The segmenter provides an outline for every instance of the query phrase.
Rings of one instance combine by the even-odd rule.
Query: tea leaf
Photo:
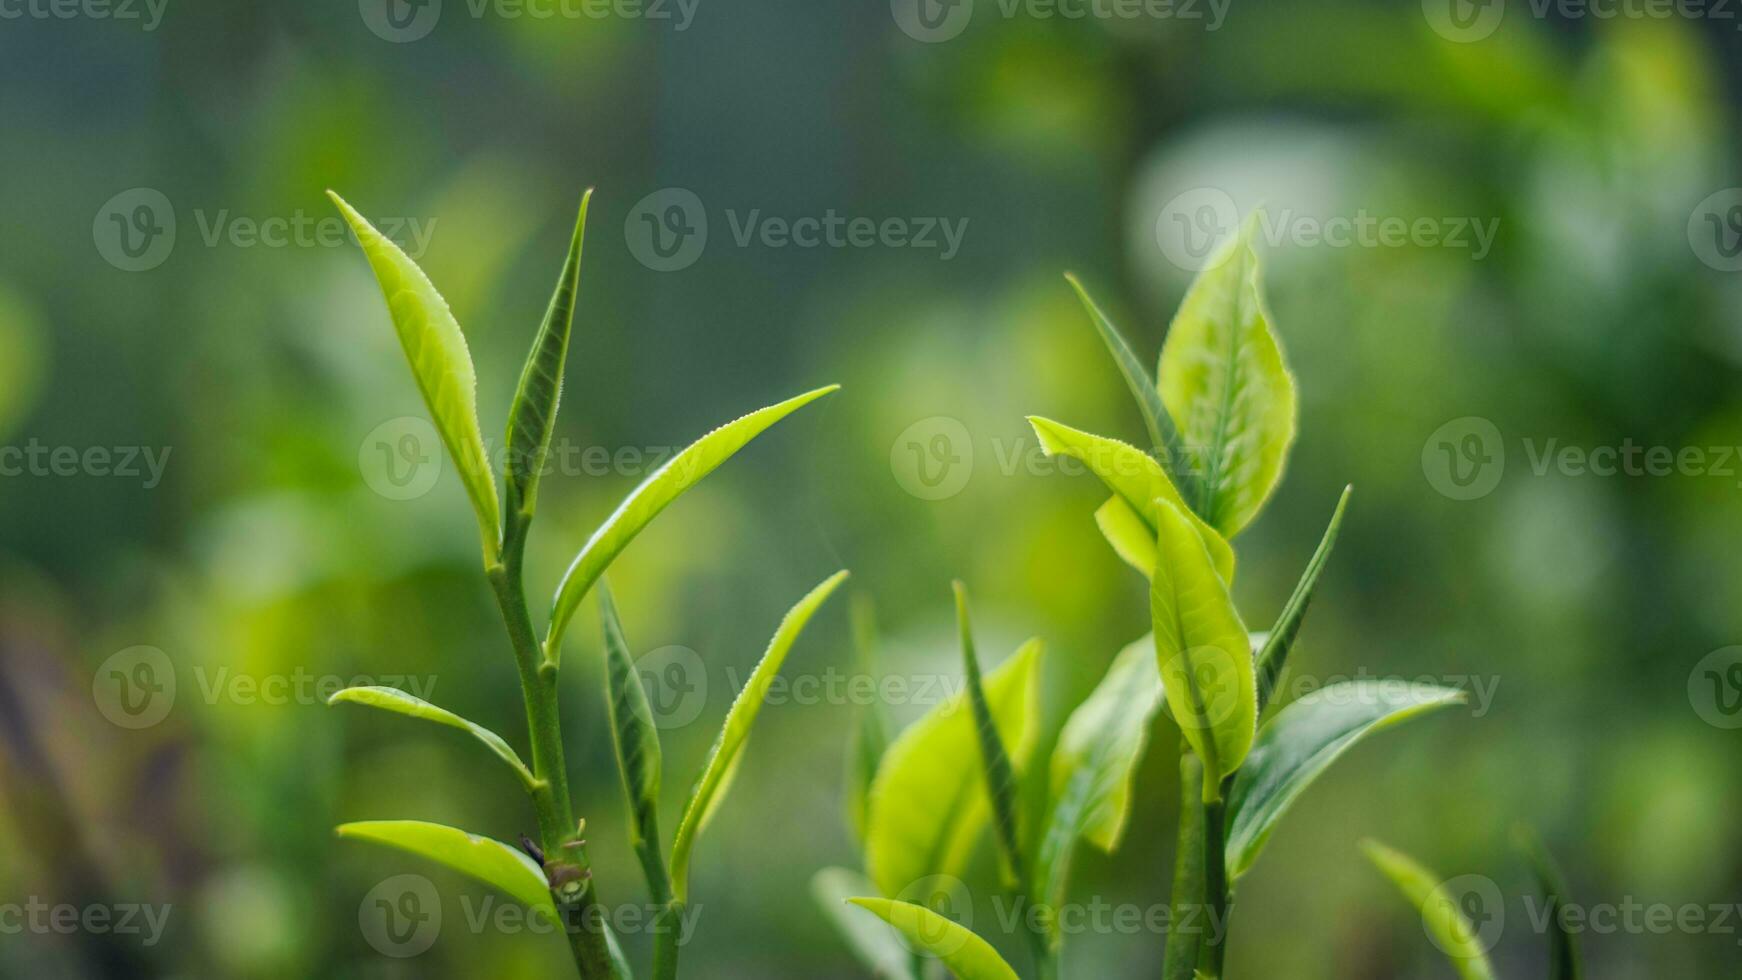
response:
[[[963,691],[937,704],[894,739],[885,754],[870,792],[870,810],[865,849],[866,869],[881,895],[892,896],[929,875],[954,871],[990,816],[985,793],[980,790],[977,735]],[[1014,765],[1020,770],[1032,752],[1039,725],[1038,669],[1043,647],[1038,640],[1031,640],[984,678],[984,695],[1003,744],[1010,747]]]
[[[446,303],[418,266],[337,194],[327,192],[358,238],[386,299],[395,328],[426,406],[463,482],[478,520],[487,566],[495,563],[500,551],[499,500],[477,417],[475,370],[463,334]]]
[[[1158,501],[1158,559],[1150,587],[1155,646],[1168,703],[1183,735],[1204,764],[1204,802],[1220,800],[1220,780],[1238,769],[1253,741],[1256,717],[1256,692],[1250,640],[1201,537],[1183,509],[1169,501]]]
[[[658,733],[641,679],[630,653],[609,587],[601,580],[599,592],[599,603],[603,625],[609,714],[613,733],[613,742],[630,812],[630,835],[632,844],[637,850],[660,847],[657,818],[661,778],[662,756]]]
[[[850,903],[866,909],[896,928],[914,946],[941,960],[959,980],[1018,980],[1018,975],[985,940],[962,926],[922,906],[881,898],[857,897],[849,899]]]
[[[1163,467],[1177,483],[1187,483],[1176,463],[1174,451],[1179,447],[1179,435],[1163,404],[1156,384],[1117,328],[1089,295],[1075,275],[1067,273],[1065,277],[1075,292],[1121,372],[1137,403],[1151,441],[1152,452],[1161,453]]]
[[[529,857],[517,849],[493,839],[471,834],[445,825],[411,820],[347,822],[336,829],[340,837],[371,841],[420,855],[494,886],[528,906],[548,916],[550,923],[560,921],[544,873]]]
[[[1230,540],[1254,518],[1280,479],[1296,426],[1296,393],[1262,295],[1258,258],[1252,247],[1256,221],[1249,221],[1236,240],[1229,243],[1191,285],[1172,323],[1159,360],[1158,379],[1161,397],[1180,431],[1183,442],[1201,462],[1195,510]]]
[[[497,734],[462,717],[395,688],[376,686],[364,686],[341,689],[328,699],[328,704],[355,703],[437,723],[469,732],[512,768],[529,792],[539,788],[539,782],[513,749]]]
[[[1203,539],[1213,558],[1217,573],[1227,582],[1232,582],[1235,562],[1233,550],[1223,536],[1192,512],[1159,463],[1141,450],[1120,441],[1084,432],[1038,416],[1029,416],[1029,420],[1044,452],[1050,455],[1063,455],[1079,459],[1144,522],[1151,538],[1159,527],[1157,499],[1165,500],[1182,509]],[[1107,515],[1097,511],[1097,520],[1123,559],[1134,563],[1134,550],[1115,541],[1106,524]],[[1118,531],[1129,528],[1129,520],[1122,514],[1114,514]],[[1149,568],[1139,568],[1148,575]]]
[[[1203,766],[1190,751],[1182,753],[1180,760],[1180,813],[1175,856],[1171,902],[1173,923],[1202,922],[1205,905],[1205,815],[1200,793],[1203,777]],[[1163,980],[1192,980],[1196,977],[1201,930],[1175,928],[1168,931],[1164,953]]]
[[[1324,567],[1337,537],[1344,512],[1352,490],[1352,486],[1345,488],[1319,544],[1273,628],[1267,633],[1262,647],[1257,654],[1258,710],[1261,716],[1270,700],[1292,648]]]
[[[546,461],[560,401],[565,363],[570,339],[588,207],[592,190],[584,192],[569,250],[554,293],[522,371],[509,416],[507,432],[508,457],[505,478],[509,510],[523,523],[533,515],[539,481]]]
[[[1564,920],[1562,910],[1569,892],[1558,863],[1537,834],[1528,828],[1520,827],[1516,834],[1519,845],[1529,859],[1543,899],[1546,919],[1552,925],[1549,978],[1553,980],[1580,980],[1582,969],[1577,943]]]
[[[864,842],[869,810],[870,787],[889,743],[889,722],[880,699],[872,699],[869,704],[855,706],[853,724],[849,738],[846,783],[846,805],[850,828],[861,846]],[[855,594],[850,608],[857,671],[867,678],[876,679],[876,645],[875,626],[869,595]]]
[[[1414,717],[1465,701],[1463,691],[1431,685],[1357,681],[1327,686],[1286,706],[1262,728],[1230,792],[1230,818],[1226,862],[1231,880],[1245,873],[1256,859],[1278,821],[1301,793],[1353,744],[1371,734]]]
[[[544,645],[545,662],[554,665],[560,660],[560,641],[566,626],[590,588],[629,543],[664,508],[762,432],[801,407],[838,389],[839,384],[823,387],[751,413],[715,429],[666,462],[634,490],[590,537],[563,577],[554,600],[549,629]]]
[[[984,691],[968,613],[965,585],[958,581],[953,584],[966,684],[987,792],[991,806],[1003,869],[1009,882],[1027,889],[1017,825],[1018,793],[1015,776]]]
[[[1456,897],[1447,892],[1443,884],[1434,874],[1408,856],[1369,839],[1361,845],[1368,857],[1405,895],[1419,910],[1427,930],[1463,980],[1494,980],[1493,970],[1474,928],[1457,903]]]
[[[723,797],[724,782],[736,762],[773,680],[792,646],[814,613],[849,574],[842,570],[821,583],[795,605],[782,620],[761,660],[729,709],[722,729],[687,804],[674,842],[672,856],[672,876],[676,901],[687,904],[687,879],[691,848],[702,824],[715,804],[717,794]]]
[[[848,905],[849,899],[872,894],[875,889],[869,879],[851,869],[833,867],[820,870],[811,880],[811,894],[845,940],[849,948],[867,971],[881,980],[916,980],[910,966],[912,957],[891,924],[856,913]]]
[[[1074,710],[1061,731],[1051,761],[1048,826],[1037,851],[1035,879],[1045,904],[1054,910],[1064,905],[1072,849],[1080,838],[1111,854],[1117,846],[1130,811],[1132,782],[1146,745],[1149,727],[1164,700],[1159,674],[1153,665],[1153,642],[1146,638],[1126,647],[1115,659],[1102,680],[1084,702]],[[1048,923],[1052,942],[1060,940],[1056,920]]]

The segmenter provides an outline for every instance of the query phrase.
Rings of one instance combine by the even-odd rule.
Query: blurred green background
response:
[[[363,257],[330,227],[329,186],[369,215],[428,232],[420,259],[468,332],[493,445],[585,186],[594,198],[558,445],[669,448],[743,412],[829,381],[846,390],[782,424],[663,515],[612,569],[613,584],[636,652],[681,645],[705,663],[706,697],[695,722],[665,731],[667,803],[674,806],[780,614],[838,566],[877,604],[885,672],[908,678],[956,676],[948,581],[970,582],[986,660],[1037,634],[1048,642],[1047,706],[1060,717],[1148,622],[1144,588],[1095,533],[1096,484],[1035,464],[1030,412],[1135,441],[1143,432],[1126,390],[1060,274],[1075,269],[1149,360],[1190,277],[1172,240],[1263,204],[1270,302],[1301,391],[1300,434],[1284,484],[1240,546],[1239,602],[1254,629],[1279,610],[1346,482],[1357,491],[1292,667],[1298,688],[1363,673],[1478,684],[1493,697],[1366,743],[1306,796],[1240,891],[1228,977],[1449,977],[1416,916],[1356,851],[1368,835],[1404,848],[1445,875],[1485,874],[1508,896],[1496,959],[1505,977],[1543,976],[1545,940],[1528,926],[1530,877],[1510,838],[1527,821],[1562,859],[1579,904],[1733,905],[1742,899],[1742,739],[1729,666],[1742,635],[1742,461],[1714,457],[1742,441],[1735,123],[1738,22],[1713,15],[1599,17],[1512,4],[1203,1],[1161,15],[1071,18],[980,0],[926,29],[911,4],[763,2],[532,16],[497,2],[234,4],[169,0],[165,8],[0,6],[0,446],[77,449],[76,472],[14,465],[0,491],[0,903],[155,903],[171,910],[160,943],[86,930],[0,932],[0,973],[9,976],[557,976],[568,968],[560,940],[451,926],[486,888],[398,853],[334,840],[334,823],[399,816],[445,822],[509,841],[533,825],[515,785],[465,739],[261,684],[409,677],[439,703],[525,743],[516,676],[477,558],[475,528],[452,470],[404,501],[376,454],[421,406]],[[850,704],[827,697],[768,706],[732,795],[697,851],[693,890],[703,910],[685,964],[703,977],[862,976],[807,890],[817,868],[860,863],[841,805]],[[627,841],[601,692],[598,629],[590,604],[569,634],[564,706],[570,767],[606,901],[646,901]],[[1146,906],[1165,901],[1175,811],[1174,730],[1159,726],[1119,855],[1080,854],[1073,896]],[[548,476],[529,554],[528,592],[548,596],[569,558],[647,467],[633,462]],[[1736,976],[1740,919],[1729,930],[1589,932],[1581,938],[1594,978]],[[448,929],[417,958],[384,957],[359,928],[360,903],[383,878],[423,873],[447,896]],[[960,246],[772,244],[744,223],[830,215],[956,226]],[[103,691],[115,655],[142,645],[164,652],[177,686],[159,721],[123,728]],[[1708,466],[1610,477],[1534,461],[1547,446],[1708,448]],[[1141,932],[1072,937],[1068,974],[1156,976],[1162,937]],[[1364,215],[1497,230],[1486,250],[1424,234],[1332,244],[1311,234],[1318,221]],[[845,603],[836,601],[801,640],[786,674],[820,679],[853,671]],[[706,218],[707,243],[666,272],[645,233],[671,216],[672,187]],[[1484,432],[1485,493],[1447,482],[1441,450]],[[163,471],[98,474],[90,448],[149,450]],[[976,922],[1020,956],[986,904]],[[986,897],[997,888],[984,860],[970,883]]]

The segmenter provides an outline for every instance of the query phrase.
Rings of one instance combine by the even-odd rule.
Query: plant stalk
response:
[[[574,866],[580,886],[579,892],[566,897],[554,888],[553,893],[575,963],[583,980],[610,980],[614,973],[602,914],[585,849],[573,814],[566,775],[554,669],[541,669],[540,649],[533,632],[525,598],[522,573],[527,519],[511,511],[505,535],[502,561],[487,570],[513,648],[519,672],[530,737],[533,773],[542,787],[532,795],[547,865],[560,863]]]
[[[1180,807],[1171,900],[1172,914],[1164,955],[1163,980],[1193,980],[1198,967],[1200,936],[1199,931],[1187,929],[1185,924],[1198,921],[1204,907],[1204,811],[1201,801],[1203,781],[1202,764],[1190,750],[1182,752],[1180,763]]]
[[[1200,949],[1198,969],[1203,976],[1215,980],[1221,976],[1226,942],[1226,928],[1229,908],[1225,858],[1225,803],[1218,793],[1216,799],[1204,801],[1203,807],[1204,907],[1207,928]]]

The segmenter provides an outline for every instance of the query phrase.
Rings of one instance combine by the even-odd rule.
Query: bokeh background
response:
[[[364,259],[332,226],[329,186],[375,218],[397,217],[469,334],[486,432],[494,441],[585,186],[594,198],[559,444],[658,451],[755,407],[830,381],[846,389],[776,428],[660,518],[612,570],[636,652],[683,646],[706,664],[697,720],[665,731],[667,808],[676,808],[735,690],[786,606],[836,567],[876,604],[886,674],[954,678],[949,579],[969,581],[989,662],[1032,634],[1048,641],[1047,707],[1056,722],[1147,623],[1144,589],[1094,531],[1095,483],[1036,463],[1030,412],[1135,441],[1140,417],[1060,273],[1076,270],[1149,359],[1190,277],[1180,247],[1262,204],[1270,302],[1301,390],[1300,439],[1271,508],[1241,539],[1237,597],[1254,629],[1279,610],[1345,483],[1356,495],[1292,667],[1304,686],[1362,674],[1481,685],[1493,696],[1365,743],[1308,794],[1241,887],[1230,978],[1449,977],[1414,913],[1356,850],[1369,835],[1410,851],[1445,875],[1486,875],[1507,897],[1496,959],[1505,977],[1543,976],[1546,940],[1528,925],[1530,875],[1512,840],[1520,822],[1541,830],[1584,906],[1742,902],[1742,667],[1742,507],[1742,364],[1736,19],[1712,10],[1600,17],[1587,7],[1231,0],[1080,19],[974,0],[926,28],[913,4],[763,2],[556,10],[450,0],[237,4],[168,0],[166,7],[0,6],[0,445],[44,453],[0,481],[0,901],[170,907],[160,942],[85,930],[0,933],[0,973],[9,976],[551,976],[568,969],[559,939],[464,928],[458,899],[488,890],[411,857],[334,839],[334,823],[391,816],[438,820],[511,841],[532,819],[513,782],[460,735],[318,703],[316,681],[403,678],[525,748],[516,677],[477,558],[475,528],[453,472],[404,493],[392,448],[422,410]],[[863,976],[808,893],[816,869],[860,862],[841,804],[851,703],[825,695],[765,709],[736,786],[695,857],[694,892],[705,911],[684,960],[698,977]],[[646,901],[626,837],[601,691],[596,618],[589,607],[570,632],[563,693],[571,773],[607,901]],[[1144,907],[1165,901],[1175,807],[1174,731],[1158,725],[1120,854],[1080,854],[1073,895]],[[647,470],[634,460],[547,477],[529,558],[529,592],[547,596],[582,540]],[[1736,919],[1727,930],[1620,930],[1581,936],[1593,978],[1733,976],[1741,953]],[[447,895],[447,929],[417,958],[385,957],[359,928],[360,906],[381,880],[414,871]],[[830,214],[961,228],[959,245],[780,246],[742,227]],[[1162,938],[1140,932],[1072,937],[1067,974],[1155,976]],[[144,728],[117,724],[115,667],[162,650],[176,686]],[[1605,476],[1539,458],[1545,451],[1629,446],[1702,449],[1705,462]],[[820,680],[854,671],[845,602],[814,622],[786,671]],[[1426,223],[1402,239],[1325,242],[1312,229],[1363,215]],[[648,251],[674,203],[708,237],[673,261]],[[977,922],[1024,961],[986,903]],[[985,897],[997,887],[983,860],[969,882]]]

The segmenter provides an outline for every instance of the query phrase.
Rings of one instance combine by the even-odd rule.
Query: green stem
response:
[[[675,980],[680,949],[682,941],[681,924],[685,907],[682,903],[668,900],[655,919],[655,945],[653,959],[653,980]]]
[[[1203,807],[1204,831],[1203,835],[1205,932],[1200,951],[1199,971],[1211,980],[1221,977],[1225,950],[1228,901],[1225,854],[1225,805],[1219,794],[1216,799],[1205,801]]]
[[[1200,924],[1204,903],[1204,809],[1201,802],[1203,781],[1202,764],[1195,755],[1186,750],[1180,759],[1180,810],[1171,901],[1172,913],[1164,955],[1163,980],[1193,980],[1198,964],[1200,929],[1193,924]]]
[[[573,864],[579,874],[580,892],[566,896],[553,892],[577,968],[583,980],[611,980],[614,971],[584,843],[579,836],[571,805],[565,767],[554,669],[541,669],[540,647],[535,639],[525,599],[522,575],[526,520],[510,518],[500,564],[492,565],[487,572],[505,623],[517,663],[531,740],[533,773],[542,786],[532,796],[547,863]]]

